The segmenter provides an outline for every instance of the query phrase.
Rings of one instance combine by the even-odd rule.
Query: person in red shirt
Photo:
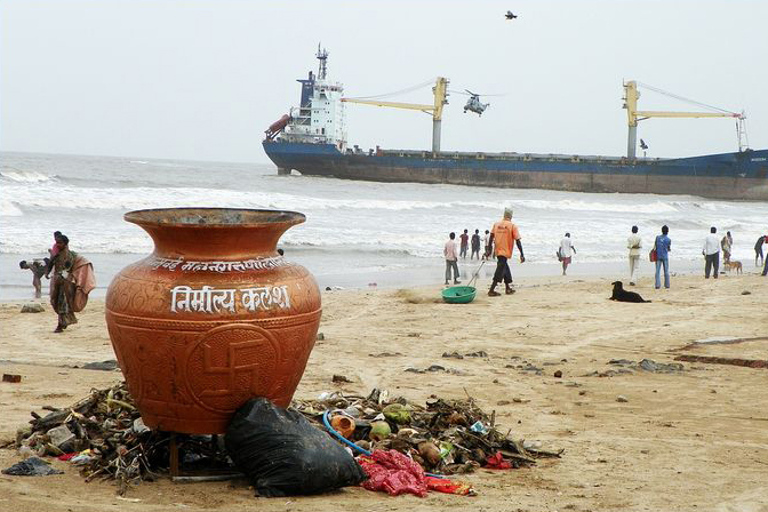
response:
[[[511,286],[512,281],[511,272],[509,267],[508,260],[512,255],[515,243],[520,251],[520,262],[524,263],[525,259],[521,240],[517,226],[511,222],[512,214],[512,208],[505,208],[503,220],[495,223],[491,231],[491,240],[495,247],[495,253],[497,260],[497,267],[488,294],[490,296],[498,296],[501,294],[495,291],[496,286],[503,280],[505,284],[505,290],[506,294],[513,294],[515,291]]]
[[[467,254],[469,237],[467,228],[463,230],[465,231],[460,235],[460,257],[466,260]]]

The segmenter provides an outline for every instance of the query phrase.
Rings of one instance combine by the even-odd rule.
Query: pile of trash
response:
[[[331,426],[357,454],[382,450],[393,450],[405,454],[422,467],[425,472],[446,475],[472,472],[477,468],[502,469],[515,468],[535,464],[537,457],[560,457],[563,450],[551,451],[540,448],[538,444],[515,440],[497,429],[494,411],[489,415],[478,407],[474,399],[449,400],[431,396],[423,406],[400,398],[390,398],[387,391],[375,389],[367,396],[346,396],[339,392],[321,394],[316,400],[294,401],[292,406],[320,428],[324,426],[324,415],[329,420]]]
[[[159,472],[165,472],[169,466],[171,433],[151,430],[145,426],[124,382],[107,389],[93,390],[88,397],[66,408],[61,409],[45,406],[48,414],[43,416],[33,411],[30,426],[18,429],[16,439],[16,445],[20,454],[31,458],[47,456],[56,457],[79,467],[81,475],[88,481],[96,479],[116,480],[120,496],[125,493],[129,485],[156,479]],[[222,460],[216,460],[218,451],[211,443],[211,436],[189,436],[177,434],[177,444],[183,447],[183,458],[196,460],[211,459],[205,461],[206,465],[218,465],[227,464]]]
[[[507,469],[535,464],[539,457],[560,457],[562,451],[543,450],[538,443],[528,443],[512,439],[497,428],[494,411],[489,415],[480,408],[473,399],[449,400],[432,396],[423,406],[400,398],[390,398],[388,391],[374,389],[368,396],[344,395],[340,392],[324,393],[315,400],[295,400],[288,411],[279,414],[295,416],[306,423],[308,429],[316,428],[328,434],[356,459],[368,476],[362,487],[394,493],[406,491],[422,496],[428,489],[467,495],[471,488],[441,478],[445,475],[473,472],[476,468]],[[44,474],[38,468],[46,469],[34,457],[56,457],[79,467],[81,475],[88,481],[96,479],[116,480],[120,496],[131,486],[146,480],[150,481],[169,471],[173,445],[178,447],[179,467],[185,470],[222,471],[238,474],[247,473],[253,482],[258,469],[249,470],[244,463],[228,456],[226,448],[236,441],[229,430],[226,441],[219,436],[184,435],[152,430],[145,426],[124,382],[107,389],[93,390],[88,397],[66,408],[43,407],[49,412],[45,416],[33,412],[29,426],[18,429],[15,445],[28,463],[13,474]],[[340,463],[339,482],[359,482],[360,476]],[[402,478],[418,483],[419,489],[409,489]],[[276,426],[260,427],[266,435]],[[258,420],[263,422],[267,415],[258,414]],[[283,427],[279,435],[289,435]],[[255,434],[244,431],[249,438]],[[296,464],[294,459],[285,464]]]

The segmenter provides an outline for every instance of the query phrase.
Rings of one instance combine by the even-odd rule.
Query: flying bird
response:
[[[517,18],[518,16],[508,10],[506,14],[505,13],[505,18],[508,20],[512,20]]]
[[[649,148],[649,147],[643,139],[641,137],[640,141],[640,145],[641,149],[646,150]]]

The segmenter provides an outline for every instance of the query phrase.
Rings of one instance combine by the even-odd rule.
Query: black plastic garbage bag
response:
[[[43,460],[37,457],[30,457],[22,461],[17,463],[2,471],[3,474],[18,476],[43,476],[57,474],[63,474],[64,472],[53,468]]]
[[[367,477],[362,469],[348,452],[323,432],[311,425],[301,413],[276,407],[266,398],[256,398],[250,400],[235,413],[228,427],[225,438],[225,445],[228,453],[238,468],[248,476],[258,496],[273,497],[281,496],[315,494],[347,486],[357,485]]]

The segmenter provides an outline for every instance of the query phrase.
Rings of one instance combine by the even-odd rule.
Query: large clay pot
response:
[[[288,262],[276,252],[276,244],[285,230],[306,220],[301,213],[282,211],[206,208],[179,208],[134,211],[124,215],[125,220],[141,226],[152,238],[156,247],[150,256],[123,269],[112,281],[106,296],[106,320],[113,347],[134,400],[147,427],[168,431],[212,434],[224,432],[234,411],[250,397],[264,396],[283,408],[290,403],[314,344],[321,315],[321,298],[316,282],[305,268]]]

